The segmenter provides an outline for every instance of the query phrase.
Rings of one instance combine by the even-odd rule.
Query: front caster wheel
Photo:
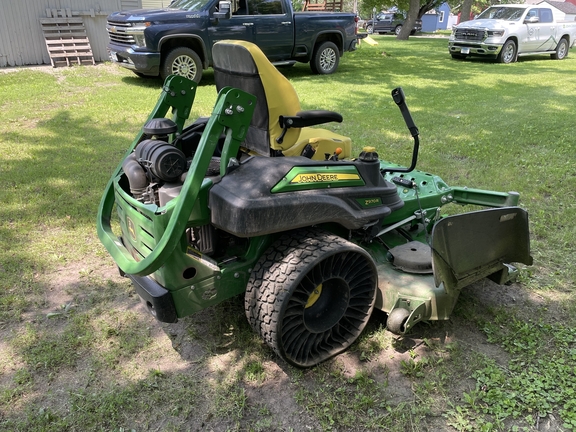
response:
[[[392,333],[399,335],[403,334],[406,330],[406,324],[407,320],[410,315],[410,311],[406,309],[402,308],[398,308],[392,310],[387,319],[386,328]]]
[[[281,358],[293,365],[300,367],[311,367],[347,349],[358,337],[367,323],[373,309],[376,295],[377,273],[373,260],[364,249],[337,236],[326,233],[309,230],[301,230],[283,236],[275,242],[261,258],[253,270],[246,290],[245,303],[246,315],[252,327]]]

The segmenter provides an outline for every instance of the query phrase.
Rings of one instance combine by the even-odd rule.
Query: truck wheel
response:
[[[561,60],[565,58],[568,54],[568,41],[564,38],[562,38],[557,45],[555,54],[551,54],[551,58],[554,59]]]
[[[402,25],[398,25],[397,27],[396,25],[394,32],[397,37],[400,33],[402,29]]]
[[[377,273],[373,260],[364,249],[336,235],[309,230],[301,230],[281,236],[262,256],[252,272],[245,295],[245,308],[247,317],[252,327],[281,358],[296,367],[311,367],[347,349],[359,336],[369,319],[373,309],[376,295]]]
[[[183,76],[198,83],[201,81],[203,71],[201,59],[192,49],[184,47],[178,47],[168,52],[161,68],[161,78],[165,80],[168,75],[176,75]]]
[[[373,26],[371,25],[367,25],[366,28],[366,30],[368,34],[372,34],[373,32]]]
[[[503,46],[501,51],[498,57],[498,62],[507,64],[515,62],[517,57],[517,50],[516,43],[512,40],[507,40]]]
[[[320,44],[314,51],[310,64],[312,72],[318,74],[330,74],[336,71],[339,63],[339,51],[337,47],[334,43],[328,41]]]

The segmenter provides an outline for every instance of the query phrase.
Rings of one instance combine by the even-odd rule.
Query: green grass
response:
[[[498,290],[488,285],[464,291],[450,321],[419,325],[410,338],[395,338],[383,329],[383,314],[377,314],[351,351],[311,370],[300,371],[281,363],[251,331],[244,317],[242,298],[232,300],[169,326],[158,323],[137,308],[138,300],[128,282],[120,278],[95,233],[96,210],[106,182],[157,99],[161,84],[158,80],[143,80],[110,65],[41,71],[24,69],[0,76],[0,429],[19,431],[107,430],[298,430],[536,430],[540,426],[576,430],[575,380],[576,344],[572,285],[576,278],[574,246],[576,239],[575,147],[573,138],[576,53],[561,62],[544,57],[523,58],[518,63],[503,65],[480,59],[460,62],[449,59],[446,38],[412,38],[405,43],[389,36],[372,36],[379,44],[373,47],[363,43],[358,51],[344,55],[336,75],[313,76],[305,64],[282,70],[298,91],[303,109],[330,109],[342,113],[345,122],[326,126],[352,138],[355,154],[365,145],[375,146],[383,159],[408,164],[413,143],[389,92],[400,85],[421,135],[420,169],[440,175],[448,184],[506,191],[516,190],[529,213],[534,266],[522,269],[519,286]],[[209,115],[216,97],[212,71],[205,71],[191,118]]]

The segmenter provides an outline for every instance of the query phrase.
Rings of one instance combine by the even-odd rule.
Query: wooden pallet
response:
[[[91,47],[82,18],[80,17],[65,17],[61,18],[42,18],[40,21],[48,52],[53,68],[60,64],[70,66],[71,62],[77,62],[77,64],[83,64],[83,62],[88,62],[94,65],[95,63]]]
[[[303,11],[342,11],[343,4],[343,0],[305,0],[303,7]]]

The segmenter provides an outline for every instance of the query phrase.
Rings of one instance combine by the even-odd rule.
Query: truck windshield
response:
[[[203,9],[208,3],[213,0],[174,0],[170,3],[169,8],[182,10],[189,11],[198,11]]]
[[[498,19],[510,21],[515,21],[520,20],[523,14],[526,9],[522,8],[508,7],[490,7],[475,18],[478,19]]]

